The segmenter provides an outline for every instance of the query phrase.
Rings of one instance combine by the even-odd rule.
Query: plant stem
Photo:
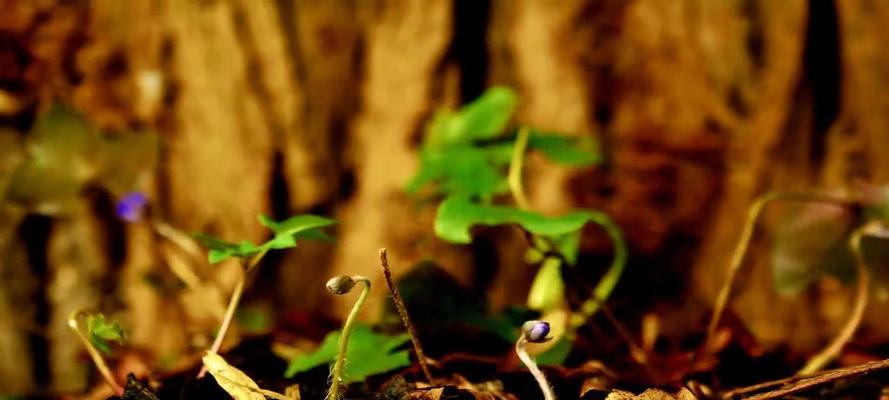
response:
[[[620,229],[605,213],[593,213],[593,221],[605,230],[613,244],[615,254],[611,264],[594,289],[591,297],[583,303],[578,311],[569,318],[569,331],[573,331],[581,326],[598,311],[601,305],[609,296],[620,279],[626,264],[628,251],[627,247]]]
[[[524,191],[522,176],[523,162],[528,140],[529,132],[527,127],[520,127],[518,131],[511,161],[508,173],[508,182],[513,198],[520,209],[526,210],[530,208],[530,204]]]
[[[544,396],[544,400],[554,400],[556,399],[552,389],[549,384],[545,376],[533,360],[527,353],[525,346],[528,341],[524,333],[523,333],[516,343],[515,348],[516,353],[521,361],[529,370],[542,390]]]
[[[69,316],[68,323],[69,327],[73,330],[87,350],[94,363],[107,384],[117,396],[122,396],[125,390],[118,384],[101,354],[79,328],[79,318],[86,314],[81,310],[73,313]]]
[[[758,197],[749,208],[742,230],[741,235],[732,255],[726,279],[718,294],[707,330],[704,349],[708,352],[719,321],[729,298],[733,282],[743,262],[746,251],[749,246],[757,220],[767,204],[773,201],[815,202],[833,204],[841,206],[849,206],[850,200],[825,193],[802,192],[771,192]]]
[[[419,363],[426,379],[428,383],[433,383],[434,381],[419,340],[413,325],[410,320],[406,307],[401,297],[397,287],[392,280],[387,255],[387,250],[381,247],[379,254],[386,283],[391,294],[398,313],[410,338]]]
[[[360,309],[365,302],[370,292],[371,284],[368,278],[359,275],[355,275],[351,277],[354,281],[364,283],[365,286],[352,308],[343,326],[339,339],[339,351],[332,372],[332,381],[328,393],[327,400],[338,400],[339,392],[339,388],[343,371],[348,344],[348,339]]]
[[[861,238],[866,235],[876,226],[877,222],[871,222],[858,228],[851,234],[848,244],[855,259],[858,276],[858,282],[855,300],[852,312],[841,330],[828,346],[810,359],[796,375],[808,375],[820,370],[838,356],[847,342],[851,339],[860,323],[868,301],[869,293],[870,275],[865,261],[861,251]]]
[[[235,312],[238,306],[243,293],[244,288],[248,273],[252,271],[257,266],[268,250],[264,249],[259,253],[252,257],[248,263],[242,275],[234,288],[222,322],[212,345],[209,351],[218,354],[226,335],[233,320]],[[203,366],[197,376],[198,379],[203,378],[207,372],[206,366]]]

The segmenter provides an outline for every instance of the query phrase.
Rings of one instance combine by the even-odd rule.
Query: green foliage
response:
[[[409,338],[408,334],[390,335],[375,334],[368,326],[356,325],[351,333],[347,352],[343,383],[359,382],[365,380],[367,377],[410,365],[408,350],[397,350],[408,342]],[[291,361],[285,373],[285,377],[290,378],[297,374],[334,361],[337,355],[340,331],[335,331],[327,335],[320,346],[314,352],[298,357]]]
[[[573,348],[573,344],[571,340],[565,337],[561,337],[550,349],[536,357],[536,361],[538,365],[562,365],[568,357]]]
[[[477,204],[464,197],[452,197],[445,200],[440,206],[437,213],[435,224],[435,232],[441,238],[454,243],[466,244],[471,242],[470,227],[477,225],[490,225],[517,224],[530,233],[546,236],[561,236],[577,231],[587,223],[595,219],[597,213],[590,211],[578,211],[555,217],[550,217],[537,213],[506,206],[486,205]]]
[[[505,174],[510,162],[516,136],[509,133],[508,126],[517,106],[517,96],[510,88],[495,87],[486,91],[482,96],[455,112],[438,112],[429,125],[420,153],[420,169],[407,185],[406,190],[414,195],[427,186],[431,186],[434,194],[445,196],[466,196],[487,201],[494,195],[506,193],[508,189]],[[528,148],[539,151],[552,161],[569,166],[585,166],[599,162],[601,158],[592,136],[572,137],[535,131],[530,134]]]
[[[4,197],[33,211],[45,214],[58,214],[68,212],[85,185],[93,184],[106,188],[113,194],[119,196],[132,190],[139,180],[149,172],[156,162],[159,144],[158,136],[147,132],[123,131],[102,131],[71,109],[60,105],[55,105],[39,115],[29,135],[26,150],[29,157],[19,162],[11,174]]]
[[[312,240],[334,240],[320,229],[335,224],[335,220],[308,214],[290,217],[286,220],[278,222],[264,215],[259,216],[260,223],[273,231],[274,235],[264,243],[257,245],[245,240],[236,244],[219,239],[210,235],[200,233],[193,236],[208,248],[208,259],[211,264],[215,264],[231,258],[237,258],[246,259],[270,250],[297,247],[297,240],[307,239]]]
[[[125,338],[124,332],[121,326],[115,321],[107,320],[103,314],[92,314],[87,317],[87,327],[88,337],[90,341],[96,348],[108,355],[111,351],[109,342],[113,341],[122,344]]]
[[[549,257],[544,260],[533,281],[529,293],[527,302],[529,308],[537,310],[547,310],[556,309],[564,301],[565,291],[565,286],[561,274],[561,263],[559,259]]]

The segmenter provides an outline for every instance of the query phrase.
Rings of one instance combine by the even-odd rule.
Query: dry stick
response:
[[[809,389],[816,386],[847,378],[856,377],[880,370],[889,368],[889,359],[884,360],[875,361],[853,367],[845,368],[823,373],[809,378],[805,378],[797,382],[775,390],[746,398],[748,400],[766,400],[780,398]],[[730,392],[722,397],[725,398],[731,398],[725,396],[730,394],[734,396],[742,393],[736,392],[734,393]]]
[[[386,248],[380,248],[379,253],[382,267],[384,274],[385,280],[396,307],[398,313],[407,331],[413,346],[420,365],[424,375],[429,383],[434,383],[434,381],[415,330],[413,325],[410,321],[405,305],[401,297],[397,287],[392,281],[390,268],[388,262]]]
[[[755,200],[748,211],[740,238],[733,252],[726,279],[718,294],[707,330],[704,350],[708,351],[720,319],[729,298],[733,282],[744,260],[744,256],[751,240],[757,220],[767,204],[772,201],[818,202],[844,206],[848,206],[850,201],[840,197],[820,193],[804,192],[772,192],[761,196]]]
[[[878,222],[871,222],[856,229],[851,235],[849,241],[849,247],[854,256],[858,275],[857,291],[852,312],[849,318],[841,330],[829,345],[810,359],[797,375],[806,375],[811,374],[821,369],[839,355],[845,345],[852,337],[860,323],[868,302],[870,277],[866,263],[861,252],[860,242],[862,237],[870,232],[877,226]]]
[[[224,318],[214,341],[209,351],[218,354],[231,323],[233,321],[235,312],[237,308],[243,292],[248,273],[254,269],[267,252],[269,250],[265,249],[259,253],[252,257],[245,268],[232,293]],[[203,378],[207,372],[206,366],[203,366],[197,376],[198,379]]]

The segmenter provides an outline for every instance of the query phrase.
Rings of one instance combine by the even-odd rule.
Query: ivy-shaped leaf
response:
[[[344,372],[343,382],[347,383],[364,381],[367,377],[410,365],[408,350],[395,350],[406,345],[409,339],[408,334],[386,335],[374,333],[368,326],[356,325],[350,335]],[[285,377],[291,378],[298,373],[305,372],[321,365],[332,363],[337,358],[338,344],[340,331],[335,331],[327,335],[320,346],[314,352],[297,357],[291,361],[285,373]]]
[[[111,351],[109,342],[113,341],[122,344],[124,340],[125,336],[124,332],[121,326],[115,321],[107,320],[103,314],[92,314],[87,317],[87,329],[89,340],[96,348],[108,355]]]
[[[476,140],[493,138],[502,133],[507,126],[517,106],[518,96],[512,89],[505,87],[493,87],[488,89],[478,98],[463,107],[458,111],[452,113],[442,112],[435,116],[430,126],[427,143],[437,146],[442,146],[466,143]]]
[[[470,228],[476,225],[487,225],[518,224],[527,231],[536,234],[547,236],[558,236],[577,231],[587,223],[596,219],[596,213],[591,211],[578,211],[555,217],[550,217],[534,212],[526,211],[511,207],[491,205],[482,205],[474,203],[465,197],[452,197],[445,200],[438,209],[435,222],[435,231],[437,236],[452,243],[467,244],[471,242]]]

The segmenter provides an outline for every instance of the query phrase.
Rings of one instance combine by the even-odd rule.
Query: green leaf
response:
[[[492,138],[502,133],[507,126],[514,112],[518,102],[518,96],[512,89],[505,87],[493,87],[488,89],[478,98],[463,107],[455,113],[438,113],[430,126],[427,138],[427,143],[439,146],[466,143],[476,140]]]
[[[122,344],[124,340],[124,332],[121,326],[116,322],[107,320],[103,314],[94,314],[87,317],[87,329],[90,342],[99,350],[107,354],[111,352],[109,341],[113,341]]]
[[[548,257],[544,261],[533,281],[528,296],[528,307],[533,310],[544,311],[556,309],[564,303],[565,299],[565,289],[561,274],[561,261],[553,257]]]
[[[295,235],[305,231],[324,227],[336,224],[336,220],[310,214],[305,214],[291,217],[283,221],[278,222],[265,215],[260,215],[259,220],[262,225],[267,227],[273,231],[276,235]]]
[[[785,296],[793,296],[798,294],[823,275],[829,273],[846,280],[854,278],[854,261],[846,243],[849,230],[853,222],[853,216],[846,208],[825,204],[808,204],[801,207],[779,226],[774,234],[771,255],[771,265],[774,284],[777,292]]]
[[[560,164],[577,167],[593,165],[601,162],[602,158],[595,140],[590,136],[585,136],[573,137],[557,134],[549,134],[535,131],[529,136],[528,147],[541,152],[549,159]]]
[[[192,235],[208,249],[208,260],[210,264],[216,264],[233,257],[245,259],[259,253],[263,248],[248,241],[243,241],[238,244],[231,243],[203,233],[200,233]]]
[[[548,217],[540,214],[511,207],[475,204],[465,197],[452,197],[445,200],[438,209],[435,222],[435,229],[436,235],[443,239],[454,243],[467,244],[471,242],[470,228],[475,225],[519,224],[530,233],[549,236],[563,235],[580,230],[586,223],[595,219],[597,215],[590,211],[579,211],[556,217]]]
[[[512,148],[512,144],[500,144],[482,147],[464,146],[436,149],[426,148],[420,151],[421,165],[420,170],[407,185],[406,190],[413,195],[427,185],[435,183],[436,193],[451,195],[460,195],[484,197],[507,192],[508,188],[505,172],[509,154]],[[504,152],[507,158],[503,160]]]
[[[347,383],[364,381],[367,377],[410,365],[408,350],[395,350],[405,344],[409,339],[408,334],[390,335],[375,334],[369,327],[362,325],[356,325],[350,336],[346,359],[343,382]],[[340,331],[329,333],[317,350],[304,356],[300,356],[291,361],[285,374],[286,378],[292,378],[296,373],[304,372],[324,364],[332,363],[336,358]]]
[[[568,357],[573,347],[572,341],[565,337],[559,338],[558,342],[545,352],[536,357],[536,361],[539,365],[548,366],[562,365]]]

